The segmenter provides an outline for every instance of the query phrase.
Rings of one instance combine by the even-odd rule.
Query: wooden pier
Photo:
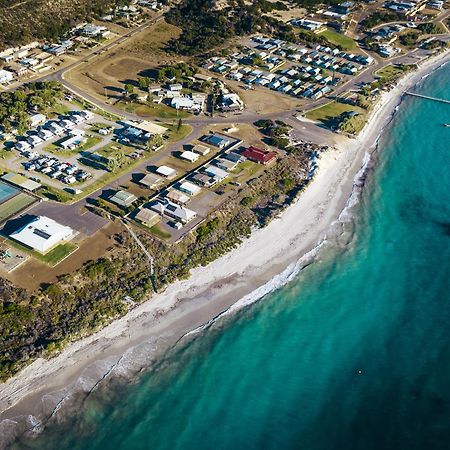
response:
[[[425,99],[442,103],[450,104],[450,100],[433,97],[415,93],[410,92],[406,91],[405,94],[411,96]]]

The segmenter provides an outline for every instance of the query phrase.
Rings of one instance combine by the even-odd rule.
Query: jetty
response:
[[[406,91],[405,94],[411,96],[425,99],[442,103],[450,104],[450,100],[433,97],[415,93],[410,92]]]

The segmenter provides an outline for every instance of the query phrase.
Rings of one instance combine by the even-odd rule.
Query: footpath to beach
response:
[[[450,53],[446,52],[423,62],[417,70],[406,75],[392,91],[383,94],[368,123],[357,139],[349,139],[342,136],[337,137],[338,146],[322,155],[317,175],[296,202],[265,228],[256,230],[240,247],[205,267],[195,269],[188,280],[175,283],[126,315],[95,334],[70,345],[61,354],[50,360],[38,359],[8,381],[0,385],[0,411],[3,411],[0,424],[0,448],[17,433],[46,418],[76,391],[88,391],[108,374],[123,374],[128,366],[135,369],[146,364],[188,332],[206,323],[252,292],[268,283],[289,266],[314,248],[322,241],[345,207],[352,193],[355,177],[362,167],[365,155],[373,149],[382,130],[390,120],[404,92],[442,64],[450,59]]]

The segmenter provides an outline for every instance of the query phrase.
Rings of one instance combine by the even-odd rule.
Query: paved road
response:
[[[315,142],[319,144],[328,144],[335,134],[312,123],[295,120],[295,116],[298,112],[297,107],[281,113],[261,114],[247,110],[239,114],[230,114],[226,117],[220,116],[197,116],[183,121],[193,127],[192,133],[179,142],[167,146],[156,155],[151,158],[151,163],[156,164],[175,150],[199,138],[205,125],[234,122],[251,124],[259,119],[281,119],[293,126],[293,136],[297,139]],[[69,205],[64,205],[47,202],[42,202],[29,212],[47,215],[72,227],[85,234],[90,235],[106,224],[106,220],[86,210],[87,200],[86,198]],[[162,14],[159,15],[99,50],[94,51],[82,60],[51,74],[44,76],[39,80],[57,80],[69,90],[98,107],[111,113],[133,120],[142,119],[140,116],[120,110],[111,105],[102,102],[66,80],[63,75],[76,67],[88,62],[99,54],[107,51],[162,19]],[[337,96],[346,91],[357,88],[360,83],[367,83],[374,79],[373,73],[385,65],[403,61],[408,58],[415,60],[419,55],[414,51],[388,60],[383,59],[375,55],[373,64],[365,69],[356,76],[339,86],[333,93],[333,97]],[[89,195],[90,199],[100,197],[103,191],[116,190],[120,185],[129,181],[132,172],[146,172],[149,161],[148,159],[107,185]],[[329,102],[331,98],[323,98],[308,104],[308,110]]]

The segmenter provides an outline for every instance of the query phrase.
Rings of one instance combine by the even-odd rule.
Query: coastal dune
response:
[[[295,202],[265,228],[256,230],[236,249],[205,267],[194,269],[189,279],[174,284],[100,331],[70,345],[59,355],[49,360],[38,359],[8,381],[0,385],[0,411],[3,411],[0,424],[0,448],[18,434],[32,427],[38,431],[45,420],[59,411],[75,392],[90,392],[100,381],[113,375],[125,375],[127,368],[137,372],[186,334],[202,327],[234,305],[243,305],[255,300],[285,281],[303,265],[314,259],[316,251],[341,220],[349,219],[344,211],[355,203],[360,187],[356,181],[362,173],[384,127],[389,123],[404,92],[423,77],[450,59],[450,54],[446,52],[423,62],[417,71],[408,74],[389,93],[383,93],[366,126],[356,140],[337,136],[337,145],[321,156],[317,175]]]

